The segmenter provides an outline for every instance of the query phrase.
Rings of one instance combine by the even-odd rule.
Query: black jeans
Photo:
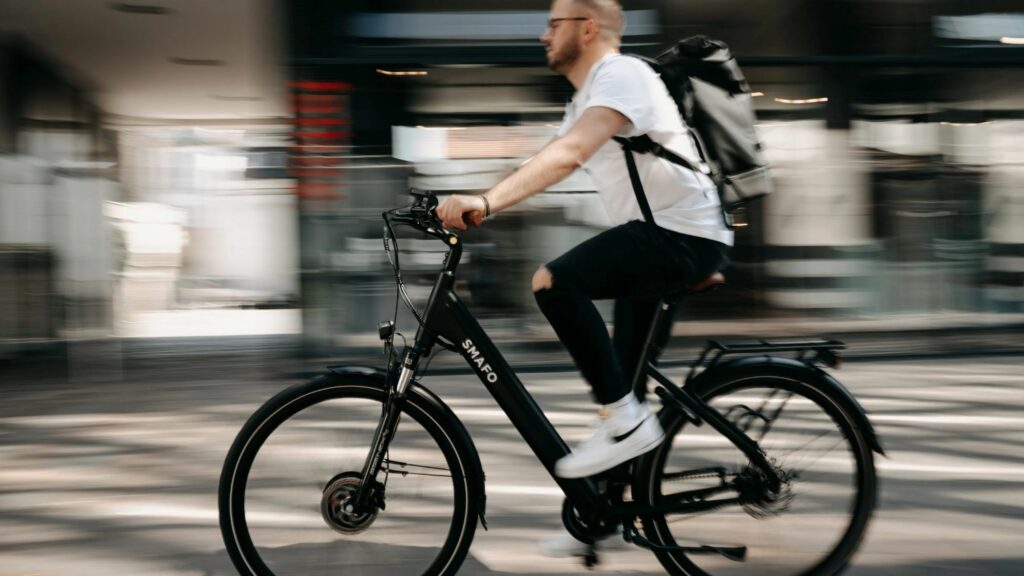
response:
[[[706,239],[655,228],[648,223],[637,220],[607,230],[588,240],[546,265],[552,276],[552,287],[534,292],[537,302],[585,378],[591,384],[596,402],[607,404],[618,400],[628,393],[659,299],[663,296],[680,293],[711,275],[725,265],[728,246]],[[603,320],[593,303],[594,300],[615,298],[614,341],[609,337]],[[671,323],[666,321],[663,333],[658,335],[658,349],[663,348],[669,336]]]

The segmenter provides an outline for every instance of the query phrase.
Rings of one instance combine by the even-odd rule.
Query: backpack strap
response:
[[[645,195],[632,150],[629,145],[629,140],[618,137],[613,138],[621,144],[624,152],[628,172],[632,186],[643,216],[646,221],[657,228],[650,206]]]
[[[626,149],[641,153],[650,153],[695,172],[711,176],[711,170],[705,165],[695,165],[690,161],[666,148],[656,142],[646,134],[630,138],[625,138],[617,136],[612,138]]]
[[[622,146],[631,183],[642,213],[646,221],[654,223],[653,215],[645,195],[633,153],[650,153],[686,168],[696,173],[704,174],[712,178],[713,183],[718,187],[718,183],[712,171],[705,165],[696,166],[691,162],[659,144],[652,139],[646,133],[637,137],[627,138],[616,136],[612,138]]]
[[[698,173],[706,174],[712,181],[720,198],[720,209],[725,226],[730,229],[734,229],[736,225],[734,217],[726,207],[722,191],[727,179],[705,165],[697,167],[691,162],[653,141],[647,134],[631,138],[613,137],[623,148],[632,185],[642,212],[646,220],[653,223],[653,217],[646,199],[632,152],[650,153]],[[698,138],[694,139],[699,151],[702,151],[702,144]],[[691,130],[691,135],[695,135]]]

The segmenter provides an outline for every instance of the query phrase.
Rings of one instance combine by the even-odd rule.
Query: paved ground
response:
[[[203,355],[200,361],[177,355],[128,360],[109,349],[71,348],[75,375],[69,377],[62,366],[47,364],[0,370],[0,576],[29,575],[233,575],[216,524],[216,484],[224,454],[237,429],[258,404],[285,385],[296,381],[307,366],[255,354]],[[1024,358],[1010,356],[977,359],[851,362],[837,374],[869,410],[890,455],[877,461],[882,483],[880,508],[850,575],[1020,575],[1024,569]],[[475,378],[468,375],[429,376],[424,382],[449,400],[475,437],[488,477],[488,532],[479,529],[463,574],[559,574],[583,571],[576,561],[543,559],[536,551],[537,538],[558,532],[561,497]],[[522,377],[567,440],[581,438],[591,417],[585,388],[571,372],[540,372]],[[662,573],[647,552],[608,553],[598,571],[611,574]]]

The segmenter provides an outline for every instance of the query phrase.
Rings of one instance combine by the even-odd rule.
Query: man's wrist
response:
[[[489,217],[491,213],[490,204],[488,200],[485,195],[482,194],[478,197],[483,201],[484,207],[484,218]]]

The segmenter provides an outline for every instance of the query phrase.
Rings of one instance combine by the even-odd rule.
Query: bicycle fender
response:
[[[705,386],[722,378],[741,372],[753,375],[759,372],[772,373],[789,373],[795,378],[800,378],[816,384],[826,392],[830,392],[843,409],[851,415],[873,450],[882,455],[886,455],[866,411],[848,389],[832,376],[815,365],[792,358],[769,356],[747,356],[729,359],[713,366],[700,373],[686,384],[687,388],[700,392]]]
[[[333,373],[341,375],[359,375],[384,378],[387,374],[383,369],[376,367],[360,365],[337,365],[335,366],[329,366],[328,370]]]
[[[425,403],[431,406],[446,419],[445,427],[456,435],[456,441],[461,443],[466,450],[469,462],[465,463],[468,477],[471,486],[476,492],[478,499],[478,517],[484,529],[488,529],[485,516],[486,502],[485,476],[479,454],[471,437],[463,424],[451,409],[441,398],[417,381],[413,380],[407,392],[416,396]],[[361,365],[339,365],[327,367],[330,372],[341,375],[358,375],[380,380],[383,387],[386,377],[386,371],[377,367]]]

